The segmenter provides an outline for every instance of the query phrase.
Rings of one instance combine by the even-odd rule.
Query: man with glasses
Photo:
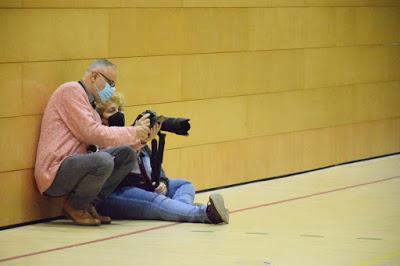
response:
[[[97,225],[110,223],[111,219],[107,216],[101,216],[97,213],[95,205],[106,198],[119,184],[130,171],[136,158],[136,154],[133,149],[140,149],[148,141],[150,133],[148,116],[144,116],[135,126],[127,127],[111,127],[103,126],[100,117],[94,108],[97,102],[105,102],[115,93],[115,82],[117,77],[116,66],[108,60],[102,59],[93,62],[88,68],[81,80],[62,84],[52,95],[43,114],[35,168],[35,177],[39,191],[46,196],[54,197],[67,196],[63,209],[64,214],[79,225]],[[93,145],[103,148],[96,152],[88,153],[88,147]]]

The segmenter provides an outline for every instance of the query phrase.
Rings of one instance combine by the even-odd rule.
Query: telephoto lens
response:
[[[191,120],[187,118],[173,118],[162,116],[163,115],[158,116],[155,111],[147,110],[142,113],[136,118],[135,122],[139,119],[144,115],[147,114],[151,114],[149,115],[150,123],[150,128],[151,128],[157,123],[162,123],[161,126],[161,131],[165,131],[177,134],[178,135],[188,136],[189,135],[188,131],[189,131],[191,127],[189,121]]]
[[[190,125],[189,120],[191,119],[183,118],[168,118],[162,123],[161,128],[161,130],[174,133],[178,135],[188,136],[189,135],[188,131],[190,130]]]

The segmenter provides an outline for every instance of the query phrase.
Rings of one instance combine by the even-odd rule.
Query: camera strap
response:
[[[138,159],[138,163],[141,174],[144,178],[144,181],[149,188],[153,191],[158,187],[160,183],[161,171],[161,167],[163,160],[163,156],[165,144],[165,140],[166,134],[160,133],[158,133],[159,138],[159,142],[155,139],[152,140],[151,145],[152,146],[151,151],[150,159],[151,171],[151,177],[149,177],[142,159],[139,155]]]
[[[138,163],[142,179],[146,188],[150,188],[151,191],[154,191],[155,188],[151,179],[148,175],[145,167],[143,161],[142,156],[139,155],[138,158]],[[139,154],[141,154],[140,152]]]

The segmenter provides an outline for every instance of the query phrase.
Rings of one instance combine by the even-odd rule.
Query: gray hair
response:
[[[89,66],[87,70],[89,72],[95,70],[99,68],[108,67],[112,67],[114,70],[118,67],[107,59],[98,59],[94,61],[89,65]]]

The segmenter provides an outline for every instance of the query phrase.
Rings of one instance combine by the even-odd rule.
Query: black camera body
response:
[[[171,118],[160,115],[160,116],[156,114],[157,113],[151,110],[146,110],[137,117],[135,121],[141,118],[144,114],[149,114],[150,124],[150,128],[151,128],[157,123],[161,124],[161,131],[165,131],[177,134],[178,135],[188,136],[188,130],[189,132],[191,126],[190,125],[189,120],[191,119],[183,118]]]

